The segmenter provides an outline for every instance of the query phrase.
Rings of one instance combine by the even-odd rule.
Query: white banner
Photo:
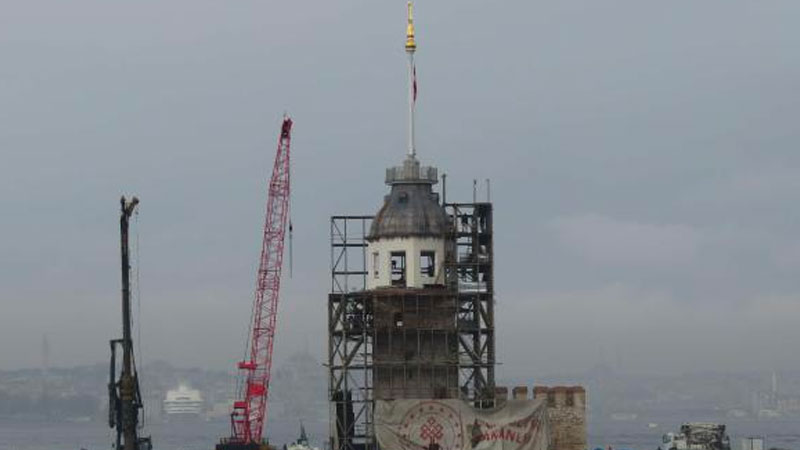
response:
[[[450,399],[444,400],[410,400],[376,401],[375,424],[377,438],[381,450],[548,450],[549,434],[545,402],[541,400],[508,400],[504,406],[490,410],[477,410],[464,401]]]

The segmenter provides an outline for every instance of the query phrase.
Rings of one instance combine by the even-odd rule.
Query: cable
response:
[[[140,264],[140,249],[139,240],[140,236],[139,229],[139,212],[137,208],[135,215],[135,225],[136,229],[135,236],[135,286],[137,309],[137,347],[139,350],[139,360],[143,365],[144,361],[141,343],[141,302],[140,279],[140,272],[139,268]]]
[[[293,270],[293,226],[291,218],[289,218],[289,277],[292,278]]]
[[[139,240],[140,236],[139,229],[139,211],[138,208],[135,212],[134,220],[135,232],[135,252],[134,256],[135,264],[135,295],[137,311],[136,316],[137,320],[136,324],[137,328],[137,346],[139,354],[139,361],[142,368],[144,364],[143,351],[141,344],[141,325],[142,321],[141,306],[140,273],[140,251]],[[142,429],[145,424],[145,417],[144,402],[142,400],[142,418],[139,429]]]

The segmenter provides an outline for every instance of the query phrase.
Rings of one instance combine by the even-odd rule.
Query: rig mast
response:
[[[120,199],[121,207],[120,221],[121,247],[122,310],[123,339],[110,340],[111,353],[109,391],[109,426],[116,429],[116,449],[129,450],[148,450],[152,448],[150,437],[138,437],[139,412],[143,407],[137,373],[135,367],[131,331],[130,276],[129,245],[128,241],[129,229],[129,220],[139,202],[138,198],[134,197],[128,202],[124,196]],[[121,370],[119,381],[115,379],[116,361],[116,350],[118,345],[122,347],[123,354]]]
[[[267,417],[268,398],[277,315],[286,227],[289,207],[290,187],[290,148],[292,119],[284,117],[278,142],[278,146],[271,178],[268,187],[268,195],[262,245],[249,336],[249,358],[237,364],[244,380],[231,414],[232,437],[223,440],[216,446],[217,450],[260,449],[266,446],[262,439],[262,433]]]

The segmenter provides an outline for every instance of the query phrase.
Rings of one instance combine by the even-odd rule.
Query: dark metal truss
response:
[[[328,354],[331,450],[371,450],[376,448],[373,417],[375,396],[375,361],[373,357],[377,334],[372,295],[365,294],[367,271],[366,237],[373,216],[332,216],[331,221],[331,291],[328,302],[329,350]],[[452,203],[444,205],[452,223],[446,234],[445,274],[448,294],[456,300],[455,327],[458,344],[458,359],[452,362],[458,368],[458,396],[480,408],[494,405],[495,358],[492,204],[488,203]]]

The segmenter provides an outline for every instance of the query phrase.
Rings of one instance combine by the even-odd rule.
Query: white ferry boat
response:
[[[167,420],[182,417],[198,417],[204,412],[204,400],[199,390],[192,389],[186,385],[182,384],[176,389],[167,391],[163,404],[164,413]]]

